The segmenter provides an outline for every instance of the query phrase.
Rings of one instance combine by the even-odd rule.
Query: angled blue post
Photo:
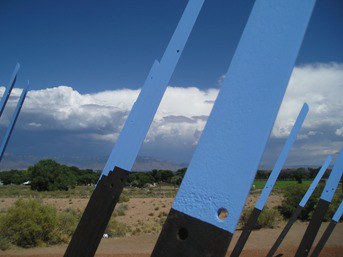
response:
[[[238,241],[235,246],[231,254],[231,257],[235,257],[240,255],[251,233],[254,228],[257,221],[264,207],[271,192],[280,173],[290,151],[295,141],[305,119],[309,109],[308,105],[305,103],[302,108],[294,125],[291,131],[289,136],[286,141],[274,167],[267,181],[257,202],[248,220],[247,225],[243,229]]]
[[[141,92],[130,113],[109,157],[103,170],[102,175],[106,175],[116,166],[129,171],[131,170],[141,146],[147,133],[167,86],[173,73],[196,20],[205,0],[190,0],[174,33],[159,64],[156,61],[151,71],[145,82]]]
[[[327,241],[331,235],[334,229],[342,216],[343,212],[343,202],[341,202],[341,203],[334,215],[331,221],[320,239],[317,245],[313,251],[311,255],[311,257],[318,257],[320,253],[324,247]]]
[[[153,257],[192,256],[215,256],[220,257],[225,255],[249,192],[280,105],[282,100],[308,23],[314,6],[315,0],[300,1],[296,0],[257,0],[255,3],[228,71],[225,79],[181,185],[152,254]],[[225,212],[229,215],[222,219],[218,215]]]
[[[194,25],[205,0],[190,0],[187,5],[185,10],[160,62],[155,61],[143,86],[138,98],[134,104],[121,132],[105,165],[98,183],[85,210],[78,226],[75,231],[71,241],[64,256],[83,257],[94,256],[103,234],[128,177],[146,135],[179,59]]]
[[[338,223],[341,217],[342,217],[343,211],[343,202],[341,202],[341,203],[334,215],[332,219],[333,221],[337,223],[337,221]]]
[[[13,130],[22,107],[28,91],[29,83],[23,90],[19,99],[13,115],[11,119],[10,123],[7,128],[6,133],[1,144],[0,149],[0,161],[1,161],[8,143]]]
[[[299,206],[304,207],[315,189],[330,164],[332,160],[332,156],[328,156],[323,165],[319,171],[315,178],[312,182],[310,186],[299,204]]]
[[[2,97],[0,104],[0,117],[1,117],[4,110],[6,104],[13,88],[15,84],[17,76],[18,71],[20,67],[19,63],[17,63],[14,70],[9,82]]]
[[[298,206],[292,215],[288,222],[270,250],[267,255],[267,257],[273,257],[278,248],[287,234],[288,232],[295,222],[312,194],[330,164],[332,160],[332,156],[328,156],[325,161],[325,162],[317,174],[315,178],[306,192]]]
[[[308,256],[316,236],[319,230],[322,223],[324,217],[328,209],[333,197],[342,175],[343,171],[343,148],[342,148],[333,167],[333,168],[322,193],[319,201],[313,214],[309,224],[298,248],[295,257],[304,257]]]
[[[289,136],[275,165],[257,202],[255,206],[255,208],[260,209],[258,210],[262,211],[271,192],[280,173],[289,153],[291,148],[296,140],[298,134],[305,119],[309,109],[308,105],[305,103],[302,108]]]

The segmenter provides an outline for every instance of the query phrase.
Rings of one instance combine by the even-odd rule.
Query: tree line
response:
[[[89,169],[80,169],[77,167],[60,164],[53,160],[42,160],[25,170],[13,170],[0,172],[0,181],[5,185],[15,184],[18,185],[28,181],[30,181],[31,190],[43,191],[66,190],[79,185],[95,185],[99,178],[100,172]],[[128,179],[127,184],[128,186],[139,187],[144,187],[150,184],[159,184],[163,183],[167,184],[171,184],[176,186],[180,185],[187,169],[185,168],[177,170],[176,172],[168,170],[154,170],[146,172],[131,172]],[[278,180],[294,180],[300,183],[304,180],[312,180],[317,174],[320,168],[306,168],[286,169],[282,170],[279,176]],[[255,179],[264,180],[268,179],[271,171],[269,170],[258,170],[257,174]],[[327,176],[328,172],[323,176]]]

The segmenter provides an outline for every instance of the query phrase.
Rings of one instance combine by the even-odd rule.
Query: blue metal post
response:
[[[343,172],[343,148],[338,156],[330,175],[328,179],[325,187],[322,193],[319,201],[304,235],[297,251],[295,257],[306,257],[309,253],[318,232],[322,223],[322,221],[328,209],[340,180]]]
[[[264,207],[271,192],[286,160],[291,148],[296,140],[298,134],[305,119],[309,109],[307,104],[305,103],[302,108],[287,140],[268,179],[256,204],[246,226],[244,227],[239,239],[234,248],[231,254],[231,257],[235,257],[240,255],[251,233],[254,228],[257,221]]]
[[[15,84],[17,76],[18,71],[20,67],[19,63],[17,63],[14,70],[9,82],[2,97],[0,104],[0,118],[4,110],[6,104],[13,88]]]
[[[153,257],[190,256],[225,256],[229,244],[236,227],[254,178],[270,133],[285,92],[315,1],[311,0],[300,1],[296,0],[257,0],[254,6],[218,96],[194,154],[152,254]],[[228,215],[226,219],[221,219],[218,214],[227,211]]]
[[[333,217],[332,220],[326,229],[318,243],[311,255],[311,257],[318,257],[320,253],[324,247],[327,241],[331,235],[333,231],[340,219],[343,213],[343,202],[341,202],[341,203]]]
[[[328,156],[325,162],[321,168],[313,181],[305,194],[302,199],[295,211],[292,215],[288,222],[281,233],[278,238],[275,242],[268,254],[267,257],[273,257],[278,248],[287,234],[290,229],[297,219],[307,202],[310,197],[321,179],[331,162],[332,160],[332,156]]]
[[[116,166],[129,171],[131,170],[141,146],[147,133],[164,93],[177,64],[186,43],[193,27],[204,2],[204,0],[190,0],[174,33],[159,64],[155,62],[151,71],[145,82],[141,92],[130,113],[109,157],[103,170],[102,175],[106,175]]]
[[[0,161],[1,161],[8,143],[13,130],[15,125],[21,109],[23,105],[25,98],[27,94],[29,85],[27,85],[23,90],[20,97],[13,115],[9,125],[8,126],[7,130],[0,147]]]
[[[94,191],[64,256],[85,257],[94,255],[113,211],[137,156],[155,114],[172,75],[187,41],[193,27],[204,2],[204,0],[190,0],[187,5],[185,10],[160,62],[155,61],[143,86],[141,92],[130,113],[117,140],[102,172],[98,185]]]

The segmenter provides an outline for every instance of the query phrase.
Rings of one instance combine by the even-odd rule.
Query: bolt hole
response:
[[[181,51],[179,49],[175,52],[179,53]]]
[[[150,78],[153,79],[152,75]]]
[[[219,208],[217,214],[219,219],[223,221],[224,220],[228,217],[228,213],[227,209],[223,208]]]
[[[188,230],[185,228],[181,228],[178,230],[178,234],[177,235],[178,239],[183,241],[187,239],[188,237]]]

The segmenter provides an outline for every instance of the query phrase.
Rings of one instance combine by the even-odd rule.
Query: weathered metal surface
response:
[[[227,248],[232,236],[232,234],[227,231],[189,216],[178,211],[171,209],[152,254],[151,257],[161,257],[159,256],[168,257],[188,257],[192,256],[201,257],[211,257],[223,256],[226,254]]]
[[[203,221],[214,225],[233,233],[235,229],[258,167],[260,160],[286,89],[302,40],[314,6],[314,0],[299,1],[295,0],[287,1],[278,0],[274,1],[264,0],[256,1],[232,61],[225,79],[187,171],[173,204],[172,208]],[[224,208],[228,210],[228,219],[220,220],[217,215],[218,208]]]

